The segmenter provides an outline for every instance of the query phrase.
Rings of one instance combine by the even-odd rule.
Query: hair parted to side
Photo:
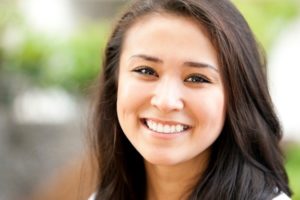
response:
[[[136,200],[145,199],[146,191],[146,179],[143,158],[128,141],[119,125],[116,108],[117,95],[118,69],[122,45],[127,32],[133,24],[143,16],[153,13],[169,13],[190,18],[203,26],[207,31],[211,41],[217,52],[226,98],[226,117],[224,127],[220,136],[213,145],[211,157],[208,167],[190,195],[190,199],[257,200],[272,199],[276,194],[275,188],[287,194],[291,195],[285,170],[283,164],[283,158],[279,146],[279,142],[282,136],[282,132],[269,95],[266,78],[264,71],[266,63],[250,29],[242,16],[229,0],[136,0],[127,10],[118,22],[107,44],[101,77],[98,90],[97,105],[95,110],[93,140],[99,169],[98,178],[99,182],[96,199],[115,200],[129,199]]]

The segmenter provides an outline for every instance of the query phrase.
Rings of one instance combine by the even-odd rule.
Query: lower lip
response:
[[[187,132],[188,130],[183,131],[178,133],[159,133],[152,130],[147,127],[147,125],[146,125],[142,122],[141,122],[144,128],[146,128],[146,130],[148,130],[153,137],[161,139],[165,139],[168,140],[177,138],[182,136],[186,134],[187,134]]]

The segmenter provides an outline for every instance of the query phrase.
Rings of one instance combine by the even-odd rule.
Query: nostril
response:
[[[165,96],[154,96],[151,100],[151,105],[155,107],[160,110],[165,111],[180,110],[184,108],[184,103],[182,99],[176,98],[171,96],[167,96],[163,95]]]

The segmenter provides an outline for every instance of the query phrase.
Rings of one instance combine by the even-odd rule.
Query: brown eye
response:
[[[209,79],[201,75],[192,75],[190,76],[184,80],[185,82],[194,83],[210,83],[210,81],[208,80]]]
[[[155,70],[150,67],[144,66],[140,66],[142,67],[139,67],[133,70],[135,72],[143,75],[150,76],[154,76],[158,77],[158,75],[155,71]]]

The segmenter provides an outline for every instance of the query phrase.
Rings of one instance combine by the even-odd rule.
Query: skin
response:
[[[217,59],[217,54],[202,26],[198,24],[192,19],[164,13],[157,13],[140,18],[128,31],[125,38],[120,60],[117,102],[117,114],[122,129],[129,140],[145,160],[147,179],[147,189],[148,199],[185,199],[205,168],[209,159],[211,146],[219,136],[224,124],[226,110],[225,105],[225,96]],[[179,133],[165,134],[154,131],[145,125],[145,121],[150,119],[158,123],[171,125],[180,124],[186,125],[188,129]]]

